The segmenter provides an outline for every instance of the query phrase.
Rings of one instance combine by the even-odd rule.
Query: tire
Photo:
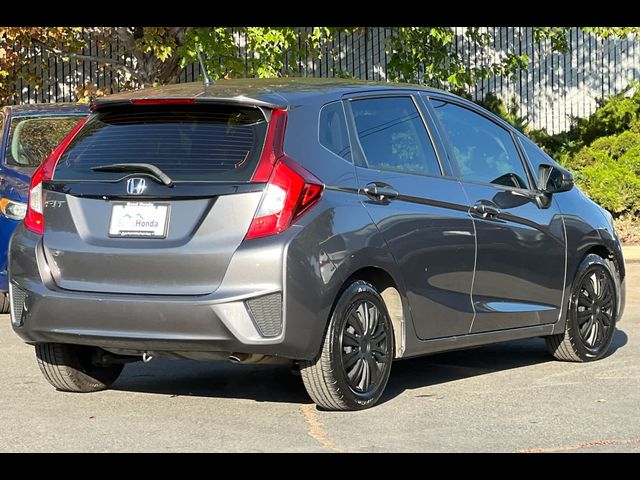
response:
[[[394,340],[392,324],[384,302],[375,288],[369,283],[362,281],[355,281],[343,290],[333,310],[320,353],[313,361],[299,361],[302,379],[308,393],[314,402],[322,409],[338,411],[349,410],[361,410],[375,405],[385,389],[389,376],[394,353]]]
[[[0,314],[4,314],[9,313],[10,304],[9,297],[8,293],[0,293]]]
[[[80,392],[84,393],[100,391],[109,387],[119,376],[123,369],[124,364],[112,364],[105,366],[98,365],[93,362],[94,355],[102,350],[95,347],[91,347],[75,345],[54,343],[42,343],[35,346],[37,361],[42,373],[49,383],[60,391],[71,392]]]
[[[569,301],[565,330],[563,333],[545,337],[546,344],[553,356],[560,361],[583,362],[594,361],[603,357],[608,351],[614,336],[618,313],[619,285],[614,263],[594,254],[588,254],[581,263],[574,280]]]

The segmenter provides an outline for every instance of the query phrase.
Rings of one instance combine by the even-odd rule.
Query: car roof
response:
[[[245,103],[271,107],[282,107],[310,97],[338,98],[344,94],[362,91],[395,91],[404,89],[430,91],[446,94],[446,92],[418,85],[330,78],[311,78],[289,77],[287,78],[268,78],[222,79],[205,88],[203,82],[191,82],[144,89],[96,98],[93,103],[93,108],[99,108],[110,104],[127,103],[136,99],[168,99],[173,98],[196,99],[200,101]]]
[[[37,104],[32,104],[10,105],[3,108],[13,117],[30,116],[43,116],[65,114],[89,114],[89,104],[71,103],[39,103]]]
[[[133,100],[186,99],[194,99],[199,102],[224,103],[235,103],[262,106],[270,108],[285,108],[290,105],[302,103],[313,98],[326,103],[340,99],[345,94],[372,92],[388,93],[402,91],[421,91],[454,100],[458,103],[481,111],[508,130],[517,131],[505,120],[467,99],[443,90],[416,84],[383,82],[336,78],[326,78],[285,77],[281,78],[261,78],[221,79],[206,88],[203,82],[189,82],[142,89],[95,98],[91,105],[91,109],[99,109],[106,106],[127,105]]]

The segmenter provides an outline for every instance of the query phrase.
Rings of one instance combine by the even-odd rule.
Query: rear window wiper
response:
[[[130,172],[149,173],[162,183],[170,187],[174,181],[159,168],[151,164],[143,163],[115,163],[111,164],[91,167],[92,171],[113,172]]]

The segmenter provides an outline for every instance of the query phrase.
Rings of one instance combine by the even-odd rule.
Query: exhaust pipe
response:
[[[142,359],[144,363],[149,363],[154,357],[151,352],[144,351],[142,355]]]
[[[275,364],[286,363],[289,361],[283,358],[271,356],[260,354],[251,354],[234,352],[229,355],[228,358],[232,363],[245,364]]]

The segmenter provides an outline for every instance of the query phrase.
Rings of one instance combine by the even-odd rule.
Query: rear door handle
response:
[[[499,208],[495,204],[487,203],[482,201],[478,201],[471,209],[473,213],[484,218],[493,218],[498,217],[501,212]]]
[[[399,196],[399,192],[390,185],[385,183],[379,182],[372,182],[365,185],[363,190],[365,194],[377,202],[386,203],[397,198]]]

